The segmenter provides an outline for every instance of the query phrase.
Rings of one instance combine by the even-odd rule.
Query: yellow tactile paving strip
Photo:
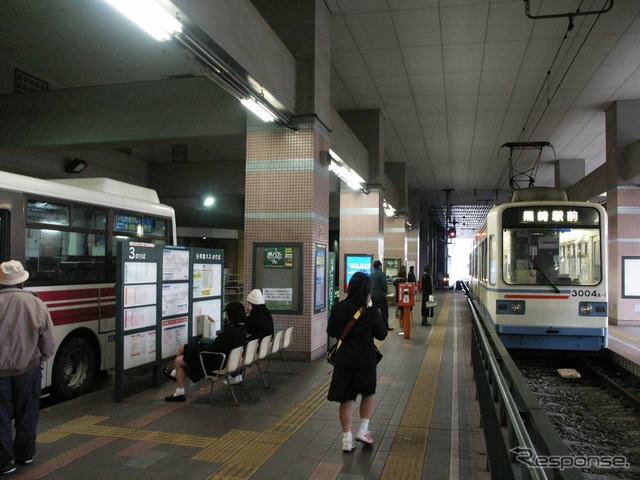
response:
[[[207,479],[245,480],[251,478],[290,438],[301,427],[325,404],[330,378],[325,380],[263,432],[233,429],[219,437],[213,437],[172,433],[141,428],[99,425],[109,417],[99,416],[83,416],[39,434],[38,443],[50,443],[72,434],[151,442],[191,447],[201,449],[192,458],[196,460],[221,464]],[[441,360],[449,306],[448,297],[440,310],[425,357],[382,473],[382,479],[397,479],[408,480],[421,479]]]
[[[450,298],[447,296],[434,325],[428,348],[402,419],[391,447],[391,449],[380,478],[384,480],[400,479],[404,480],[421,479],[424,463],[431,419],[433,410],[447,324],[449,309]]]
[[[232,430],[219,437],[212,437],[172,433],[136,428],[98,425],[109,417],[97,416],[83,416],[37,435],[39,443],[50,443],[72,434],[152,442],[192,447],[202,449],[191,458],[195,460],[214,462],[223,464],[208,478],[237,480],[248,479],[267,461],[271,458],[286,441],[325,403],[330,376],[263,432],[240,430]]]

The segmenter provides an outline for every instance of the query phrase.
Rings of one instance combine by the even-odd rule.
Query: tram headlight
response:
[[[496,313],[498,314],[525,315],[526,306],[524,301],[502,300],[496,300]]]
[[[579,307],[580,313],[580,315],[585,316],[589,316],[591,313],[593,309],[592,305],[589,303],[581,303]]]
[[[607,302],[579,302],[578,307],[578,316],[602,317],[606,317],[608,314]]]

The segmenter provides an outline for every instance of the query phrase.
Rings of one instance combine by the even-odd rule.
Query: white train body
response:
[[[608,319],[607,288],[607,214],[601,206],[593,203],[547,200],[543,201],[518,201],[492,207],[484,224],[476,233],[470,260],[470,291],[485,316],[494,326],[506,348],[548,349],[598,351],[607,347]]]

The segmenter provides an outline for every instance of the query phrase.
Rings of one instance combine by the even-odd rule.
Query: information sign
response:
[[[223,275],[224,252],[220,250],[172,247],[132,241],[119,241],[117,247],[116,316],[116,354],[115,401],[122,401],[124,372],[130,369],[147,366],[153,367],[155,384],[157,384],[160,363],[174,357],[181,345],[191,341],[198,336],[214,337],[222,325]],[[134,220],[122,217],[118,219],[122,228],[128,228],[126,222],[131,224]]]

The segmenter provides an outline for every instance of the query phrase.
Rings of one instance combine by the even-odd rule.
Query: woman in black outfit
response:
[[[373,440],[368,430],[369,420],[373,412],[377,375],[376,371],[377,357],[374,346],[374,338],[381,340],[386,339],[387,331],[378,308],[370,306],[370,281],[368,275],[357,271],[352,277],[349,283],[347,298],[334,306],[328,322],[327,333],[332,337],[341,338],[343,332],[358,310],[361,313],[348,332],[336,354],[332,379],[328,394],[328,400],[340,402],[339,415],[343,433],[342,447],[344,452],[352,452],[355,448],[355,439],[370,445]],[[353,403],[359,393],[362,397],[359,409],[361,424],[354,438],[351,431]]]

